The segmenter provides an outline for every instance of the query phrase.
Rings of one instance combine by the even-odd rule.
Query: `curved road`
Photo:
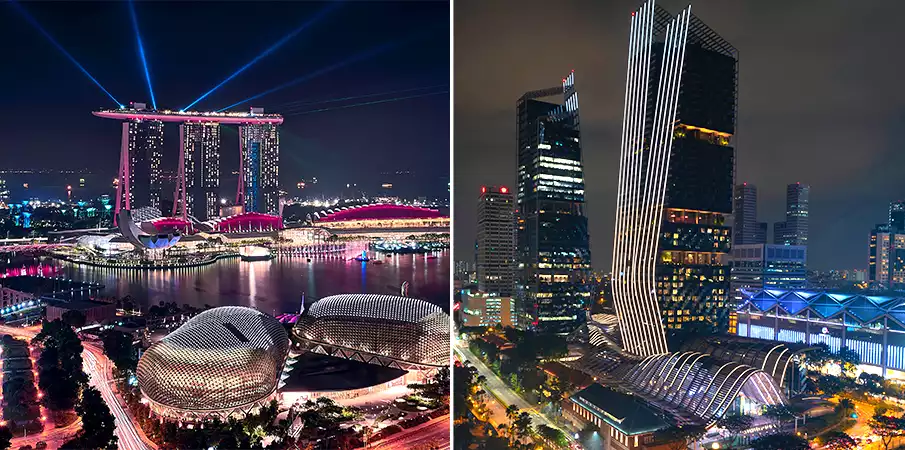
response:
[[[446,450],[450,449],[450,415],[444,415],[417,426],[392,435],[383,440],[376,442],[370,444],[367,448],[371,449],[392,450],[400,450],[424,448],[434,445],[437,447],[429,447],[440,450]]]
[[[113,380],[109,368],[113,366],[105,356],[100,346],[82,341],[84,349],[82,354],[84,369],[89,378],[89,384],[98,389],[115,419],[116,427],[115,434],[119,439],[118,448],[128,450],[156,450],[157,446],[145,436],[143,432],[123,407],[111,387]],[[9,334],[13,336],[19,336],[31,339],[40,332],[41,326],[26,327],[13,327],[0,325],[0,334]],[[48,432],[47,438],[62,439],[62,434],[69,432],[71,437],[79,430],[71,425],[64,428],[53,429]],[[16,440],[15,445],[22,445]],[[57,436],[58,429],[61,435]],[[80,421],[75,422],[80,425]]]

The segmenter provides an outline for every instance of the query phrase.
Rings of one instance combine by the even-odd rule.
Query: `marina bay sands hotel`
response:
[[[142,103],[133,103],[124,109],[93,111],[94,116],[122,121],[122,134],[115,218],[121,209],[131,210],[147,206],[161,209],[162,187],[161,170],[164,122],[179,122],[180,146],[176,187],[173,197],[172,216],[190,220],[205,221],[219,216],[220,199],[220,125],[237,125],[240,151],[239,180],[236,193],[236,204],[243,207],[243,212],[255,212],[275,215],[279,214],[279,127],[284,117],[274,114],[264,114],[262,108],[251,108],[249,113],[227,112],[164,111],[150,110]]]

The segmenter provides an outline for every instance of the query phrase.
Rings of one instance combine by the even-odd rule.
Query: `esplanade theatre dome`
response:
[[[433,369],[449,366],[450,337],[449,316],[439,307],[423,300],[393,295],[369,294],[341,294],[323,298],[314,303],[299,319],[293,331],[295,342],[307,350],[379,365],[404,369]]]
[[[273,317],[252,308],[229,306],[211,309],[199,314],[149,348],[142,356],[138,364],[137,373],[140,390],[154,412],[160,415],[179,420],[201,420],[217,417],[224,419],[231,416],[240,417],[256,409],[275,395],[289,348],[289,337],[285,328]]]

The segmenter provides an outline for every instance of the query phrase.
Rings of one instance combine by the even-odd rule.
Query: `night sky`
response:
[[[810,184],[809,268],[817,269],[867,268],[869,231],[875,224],[887,222],[888,201],[905,198],[905,133],[905,92],[902,88],[903,61],[898,57],[905,33],[899,19],[905,15],[905,2],[872,0],[869,7],[841,0],[820,3],[696,0],[691,11],[739,50],[739,94],[736,181],[754,183],[759,189],[758,220],[770,222],[770,240],[774,222],[784,220],[786,184],[797,182]],[[610,270],[630,15],[641,3],[637,1],[544,1],[494,2],[463,0],[454,2],[455,69],[455,235],[457,260],[473,260],[477,198],[481,184],[514,185],[516,172],[516,100],[526,91],[554,86],[574,68],[580,101],[587,204],[594,268]],[[676,15],[687,1],[663,0],[658,3]]]
[[[233,108],[246,112],[251,105],[287,115],[281,133],[281,184],[294,196],[297,179],[317,177],[323,187],[337,188],[351,182],[376,187],[383,182],[381,172],[410,171],[416,174],[422,196],[446,196],[448,180],[449,104],[449,76],[449,6],[447,2],[344,2],[191,109],[216,110],[388,43],[391,49]],[[0,3],[0,41],[5,42],[0,81],[0,122],[5,133],[0,146],[0,168],[84,168],[115,177],[120,143],[120,124],[92,116],[90,111],[117,106],[8,2]],[[318,2],[192,2],[135,2],[135,8],[158,108],[180,110],[327,6]],[[121,103],[150,101],[127,2],[21,2],[22,6]],[[292,116],[286,103],[332,99],[403,90],[407,92],[327,104],[294,105],[297,112],[420,94],[432,94],[406,100]],[[221,149],[223,175],[238,168],[238,138],[235,132],[223,131]],[[164,169],[175,169],[178,150],[178,126],[170,123],[165,130]]]

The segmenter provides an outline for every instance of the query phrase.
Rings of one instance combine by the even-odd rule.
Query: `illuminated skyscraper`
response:
[[[786,221],[782,222],[778,222],[774,224],[774,244],[783,245],[807,245],[808,235],[809,186],[797,183],[787,185],[786,210]]]
[[[678,329],[703,326],[715,332],[726,332],[729,322],[729,272],[730,228],[725,223],[726,216],[732,213],[734,165],[733,137],[736,118],[737,50],[692,14],[690,5],[675,18],[651,1],[632,14],[613,257],[613,290],[625,351],[644,356],[667,353],[664,327]]]
[[[889,226],[892,231],[899,232],[905,232],[905,201],[895,201],[890,203],[889,212]]]
[[[220,148],[220,124],[216,122],[187,122],[179,126],[182,149],[173,215],[192,216],[201,221],[219,216]]]
[[[237,204],[243,205],[245,212],[257,212],[275,215],[279,214],[279,137],[278,126],[274,124],[250,124],[239,126],[241,159],[239,192],[237,200]]]
[[[120,185],[116,211],[123,209],[133,210],[142,207],[150,206],[156,208],[160,208],[161,193],[161,168],[164,122],[157,120],[134,119],[123,122],[122,148],[119,173]],[[137,103],[133,105],[136,110],[144,110],[144,104]]]
[[[517,103],[518,132],[517,251],[519,289],[517,307],[522,316],[517,320],[541,332],[564,334],[573,332],[586,321],[586,310],[590,297],[590,286],[587,282],[591,261],[587,223],[584,213],[584,188],[582,154],[580,140],[578,98],[574,83],[574,73],[570,73],[559,86],[526,93]],[[563,103],[549,103],[537,99],[562,95]]]
[[[757,187],[750,183],[744,183],[739,185],[735,186],[734,201],[734,213],[735,217],[733,233],[733,245],[766,244],[766,223],[762,222],[757,222]]]
[[[476,263],[479,290],[504,297],[512,297],[515,286],[515,207],[513,195],[506,187],[492,187],[483,187],[478,204]]]

